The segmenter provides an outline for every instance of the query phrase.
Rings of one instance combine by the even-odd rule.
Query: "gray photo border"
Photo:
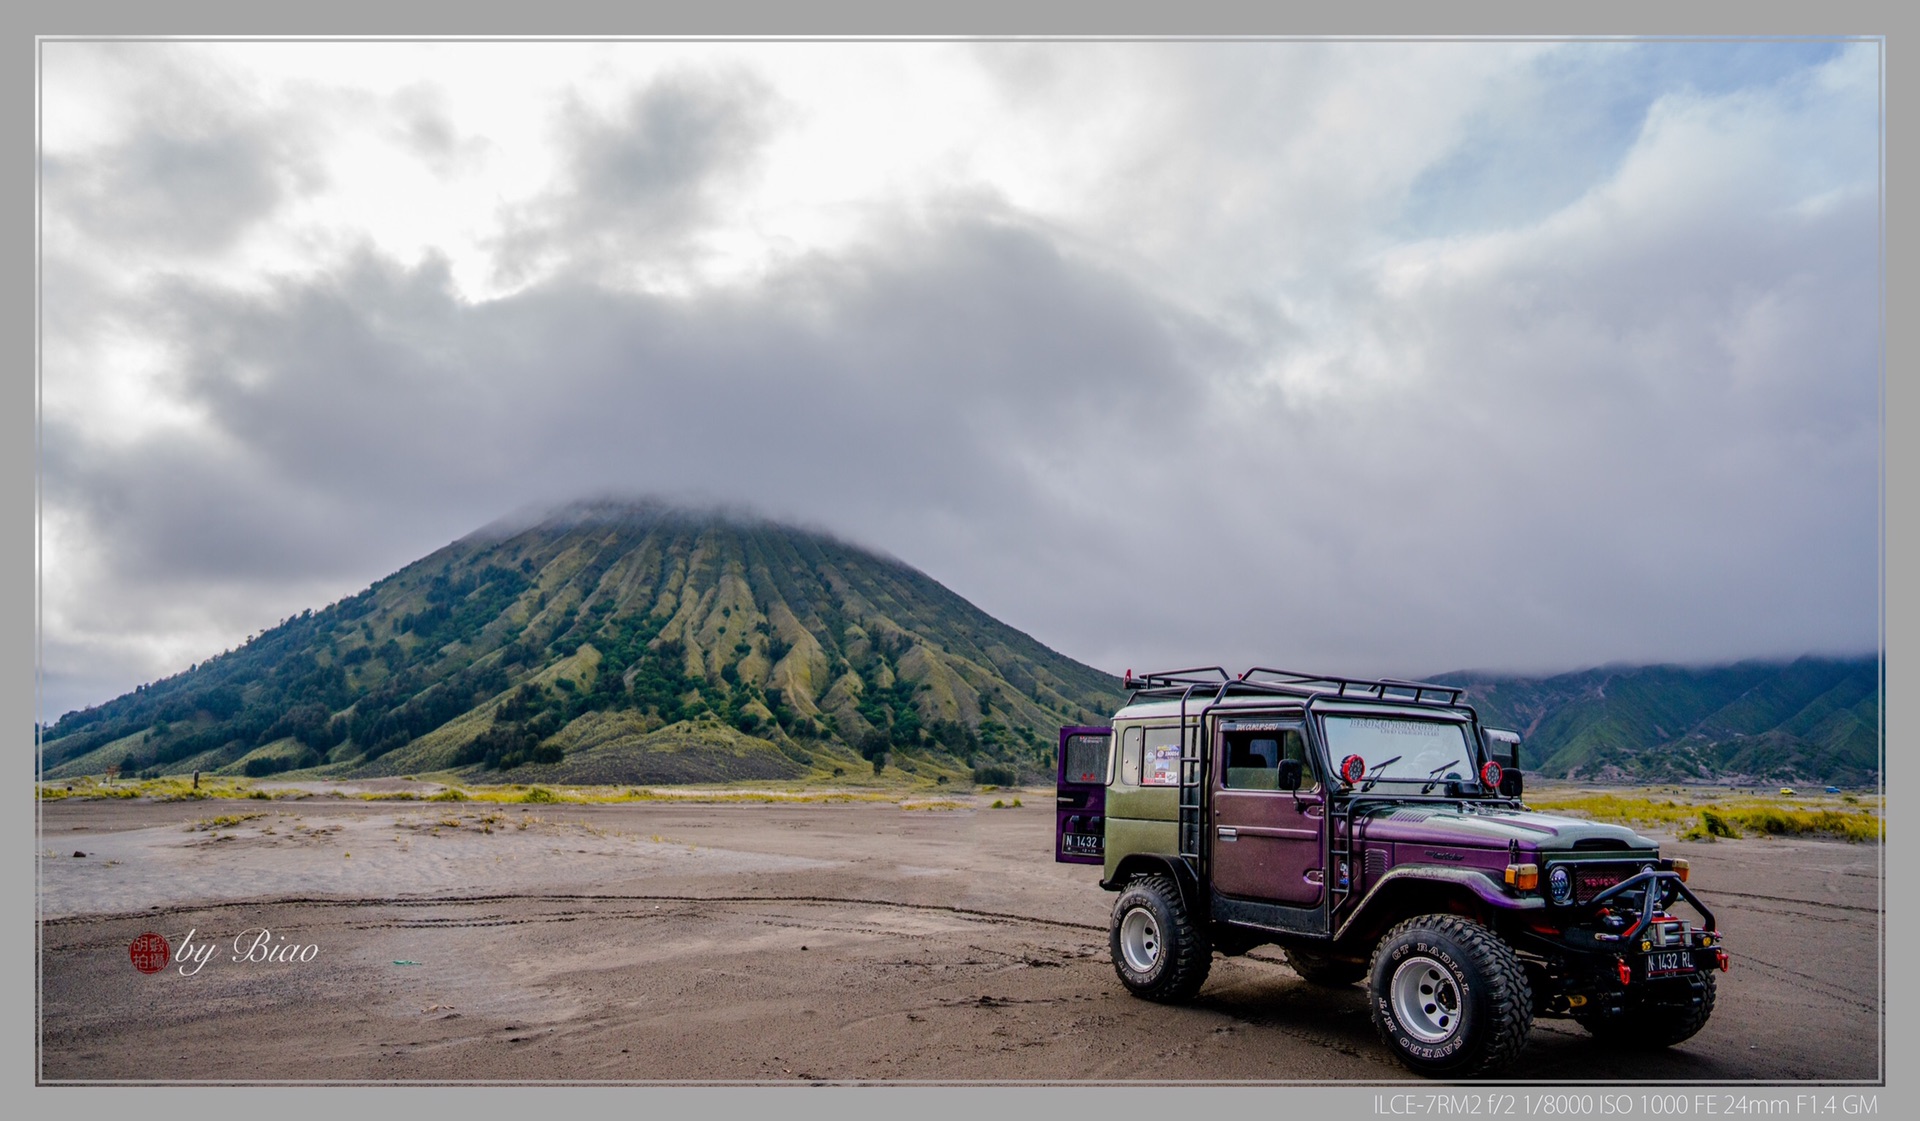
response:
[[[1819,7],[1718,3],[1677,7],[1640,0],[1579,9],[1516,3],[1373,3],[1355,11],[1324,7],[1282,11],[1246,0],[1205,0],[1180,6],[1081,1],[1033,7],[1007,1],[934,9],[845,0],[799,4],[736,0],[693,6],[616,7],[604,0],[562,0],[538,6],[457,6],[445,0],[399,8],[359,0],[303,9],[274,9],[222,0],[65,5],[37,0],[5,17],[13,92],[8,149],[19,162],[4,182],[10,236],[6,337],[17,349],[1,445],[21,461],[5,493],[20,518],[34,526],[6,556],[18,593],[9,598],[4,703],[26,730],[35,711],[39,672],[38,225],[38,44],[44,37],[283,38],[503,37],[664,38],[1420,38],[1867,37],[1880,39],[1882,64],[1882,557],[1883,751],[1912,720],[1892,702],[1907,672],[1897,649],[1913,618],[1913,590],[1888,576],[1914,570],[1912,502],[1897,502],[1920,454],[1897,438],[1914,417],[1912,381],[1890,376],[1912,343],[1887,311],[1895,294],[1910,292],[1899,223],[1887,220],[1888,185],[1900,181],[1902,150],[1890,142],[1901,116],[1891,111],[1901,87],[1886,80],[1892,6],[1853,0]],[[327,1093],[266,1086],[52,1087],[38,1084],[38,925],[17,921],[6,926],[7,960],[36,964],[11,971],[16,1036],[4,1050],[8,1081],[30,1090],[37,1113],[49,1107],[305,1115],[351,1108],[385,1113],[517,1113],[558,1093],[566,1105],[607,1111],[637,1108],[674,1115],[721,1108],[837,1116],[892,1115],[904,1110],[954,1116],[990,1111],[1140,1115],[1229,1108],[1310,1110],[1317,1116],[1375,1116],[1375,1092],[1461,1091],[1464,1087],[1428,1085],[1008,1085],[905,1084],[862,1086],[331,1086]],[[1920,968],[1885,949],[1899,932],[1912,930],[1912,898],[1890,889],[1887,876],[1907,866],[1888,857],[1912,846],[1892,827],[1882,851],[1882,1009],[1897,995],[1914,995]],[[1880,1110],[1912,1102],[1916,1079],[1888,1059],[1915,1054],[1915,1028],[1883,1013]],[[15,815],[7,877],[29,879],[37,905],[38,867],[18,857],[37,850],[38,802],[23,782],[32,812]],[[1885,759],[1882,793],[1891,791],[1900,760]],[[15,882],[11,898],[24,899],[29,885]]]

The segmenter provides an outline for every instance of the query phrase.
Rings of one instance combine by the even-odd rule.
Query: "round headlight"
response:
[[[1549,891],[1554,902],[1563,905],[1569,902],[1572,896],[1571,876],[1567,866],[1555,866],[1550,872],[1548,878]]]

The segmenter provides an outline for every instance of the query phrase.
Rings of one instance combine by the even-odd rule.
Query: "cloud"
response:
[[[769,134],[772,92],[750,71],[689,71],[663,75],[627,97],[615,114],[605,116],[575,96],[561,108],[558,128],[563,155],[562,182],[541,197],[513,207],[495,260],[503,278],[511,283],[559,265],[573,271],[634,266],[633,258],[670,257],[685,251],[708,220],[724,189],[748,173]]]
[[[733,63],[576,91],[551,119],[558,164],[490,247],[513,286],[476,299],[444,252],[404,253],[347,227],[295,270],[161,270],[115,284],[109,259],[66,244],[49,252],[44,486],[49,517],[48,716],[204,657],[263,624],[341,596],[514,509],[612,491],[742,502],[886,549],[1052,646],[1113,671],[1202,662],[1412,675],[1465,667],[1556,670],[1620,659],[1693,661],[1871,647],[1878,624],[1879,328],[1876,59],[1859,49],[1689,67],[1608,46],[1262,46],[980,44],[1003,113],[936,176],[882,184],[835,214],[858,216],[826,246],[795,237],[747,273],[699,281],[701,256],[772,213],[769,150],[807,114],[806,90]],[[460,129],[457,98],[423,87],[366,102],[455,178],[515,157]],[[105,146],[70,171],[97,178],[124,159]],[[1473,170],[1482,156],[1495,168],[1547,167],[1532,184]],[[134,399],[153,421],[101,420]],[[1554,106],[1586,114],[1556,135]]]
[[[761,478],[769,461],[786,460],[796,495],[821,487],[900,502],[943,495],[972,506],[970,481],[1015,471],[1016,454],[1076,421],[1089,428],[1125,420],[1197,380],[1180,358],[1179,319],[1122,279],[1067,256],[1041,232],[993,215],[961,214],[938,226],[897,232],[886,254],[812,261],[762,287],[692,301],[559,280],[493,302],[464,304],[437,262],[409,269],[371,252],[328,276],[284,285],[266,298],[182,284],[155,293],[153,318],[169,317],[184,401],[207,418],[236,485],[276,492],[302,484],[360,500],[425,502],[456,486],[493,505],[496,495],[593,482],[680,487],[723,480],[746,492],[782,482]],[[82,455],[49,457],[50,483],[116,463],[114,452],[94,447]],[[127,474],[146,478],[161,449],[141,446],[119,452]],[[116,491],[90,474],[74,491],[97,499]],[[57,423],[54,444],[83,445],[87,435]],[[199,478],[179,487],[180,502],[196,502],[209,483]],[[198,442],[168,472],[209,457]]]
[[[451,99],[441,87],[425,82],[416,82],[399,89],[388,99],[384,111],[388,136],[428,166],[442,180],[479,168],[488,145],[484,137],[462,135],[452,115]]]
[[[220,71],[196,67],[173,54],[158,54],[121,44],[60,44],[57,53],[64,62],[69,51],[88,47],[89,64],[109,69],[133,109],[115,135],[89,147],[54,148],[42,155],[41,184],[48,215],[78,227],[87,239],[164,255],[216,255],[232,247],[246,232],[271,218],[292,196],[317,189],[323,177],[313,148],[315,121],[296,109],[264,103],[254,92],[227,79]]]
[[[210,427],[193,442],[98,443],[79,425],[50,420],[45,468],[48,500],[83,525],[104,579],[129,589],[169,582],[210,590],[266,580],[335,581],[343,594],[366,580],[368,555],[394,567],[516,505],[607,489],[743,497],[768,510],[842,528],[877,542],[900,518],[1037,523],[1056,513],[1036,488],[1050,469],[1047,445],[1136,433],[1151,415],[1159,439],[1192,439],[1168,401],[1199,385],[1180,357],[1182,322],[1123,280],[1064,254],[1043,235],[1002,215],[958,214],[942,225],[897,233],[887,254],[813,262],[762,288],[697,302],[558,281],[477,306],[461,303],[441,266],[401,267],[372,253],[326,277],[286,285],[264,298],[180,285],[155,292],[153,313],[170,321],[184,400]]]

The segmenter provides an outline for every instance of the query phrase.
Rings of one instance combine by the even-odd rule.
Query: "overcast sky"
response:
[[[1549,673],[1620,660],[1695,662],[1874,650],[1880,625],[1880,47],[1876,43],[1767,42],[47,43],[41,47],[41,719],[183,669],[296,612],[345,596],[487,522],[528,506],[617,491],[744,504],[889,551],[1055,649],[1112,672],[1200,663],[1402,675],[1471,668]]]

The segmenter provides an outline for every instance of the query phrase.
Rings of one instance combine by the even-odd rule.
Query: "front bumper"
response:
[[[1705,983],[1701,975],[1729,969],[1730,963],[1713,914],[1674,872],[1653,870],[1639,873],[1602,892],[1580,909],[1581,921],[1530,943],[1541,959],[1535,982],[1542,987],[1542,1012],[1606,1015],[1645,1001],[1664,1003],[1687,999]],[[1704,920],[1699,925],[1664,908],[1684,899]]]

